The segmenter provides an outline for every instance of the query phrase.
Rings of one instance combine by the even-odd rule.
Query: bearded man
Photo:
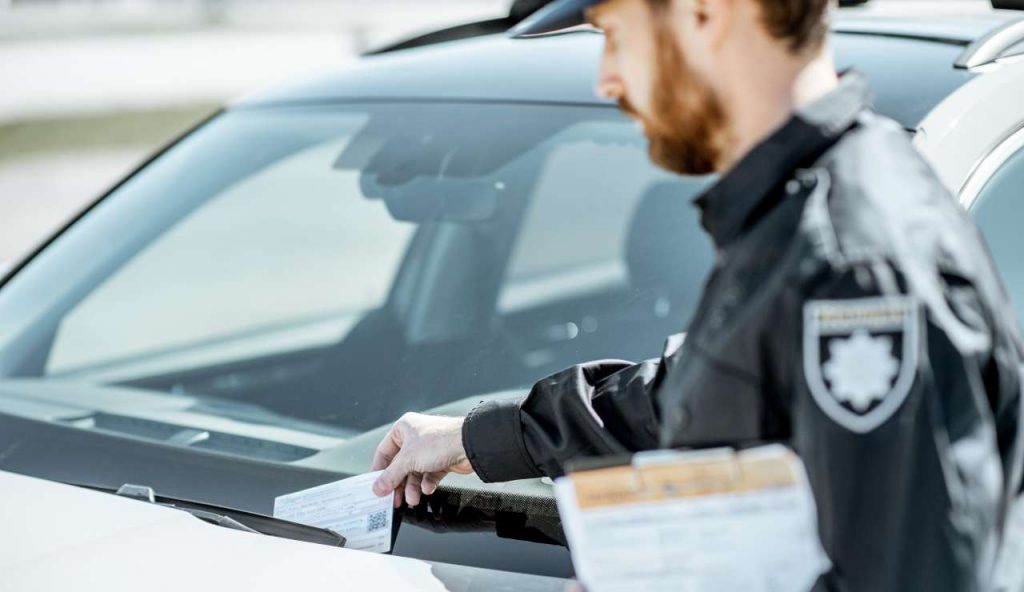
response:
[[[639,122],[649,140],[652,160],[679,174],[721,173],[718,183],[695,201],[716,249],[716,262],[685,339],[670,337],[661,358],[637,364],[609,360],[583,364],[539,381],[524,399],[481,403],[466,419],[408,414],[395,424],[377,449],[373,469],[385,469],[374,490],[415,506],[449,472],[474,472],[485,482],[560,475],[569,460],[659,448],[745,447],[770,442],[786,442],[804,461],[817,504],[820,538],[833,566],[816,584],[821,591],[990,590],[1007,510],[1021,483],[1020,389],[1024,348],[1003,287],[975,227],[912,147],[906,131],[871,111],[866,83],[856,71],[837,76],[828,43],[829,0],[555,0],[522,25],[519,34],[538,34],[589,21],[606,35],[597,90]]]

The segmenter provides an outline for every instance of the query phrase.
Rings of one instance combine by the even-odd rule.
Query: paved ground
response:
[[[57,40],[32,40],[0,43],[0,75],[5,91],[0,93],[0,121],[180,105],[201,102],[219,102],[266,86],[303,78],[343,66],[355,56],[350,40],[341,35],[325,32],[262,33],[206,31],[144,35],[139,34]]]
[[[4,0],[0,0],[0,40],[63,38],[92,34],[147,33],[157,31],[191,31],[202,28],[221,28],[258,31],[324,31],[344,34],[357,33],[370,43],[462,22],[507,15],[513,0],[320,0],[41,0],[32,3],[22,2],[4,8]]]
[[[0,80],[4,80],[4,92],[0,92],[0,134],[5,122],[58,120],[74,124],[76,118],[129,111],[138,112],[192,104],[219,104],[253,90],[341,67],[355,55],[343,37],[332,33],[181,32],[150,35],[118,35],[113,37],[37,40],[0,43]],[[70,152],[62,149],[55,153],[0,159],[0,262],[14,260],[83,205],[127,172],[140,158],[167,138],[153,137],[150,144],[107,148],[100,151]],[[52,136],[48,143],[60,148],[61,125],[38,125],[40,132]]]
[[[0,10],[0,76],[5,90],[0,95],[0,121],[20,117],[100,111],[123,107],[158,106],[226,99],[255,89],[339,67],[359,53],[373,47],[444,26],[505,15],[511,0],[441,0],[433,3],[414,0],[249,0],[222,0],[223,14],[212,23],[202,17],[202,3],[181,1],[148,3],[104,2],[22,5]]]

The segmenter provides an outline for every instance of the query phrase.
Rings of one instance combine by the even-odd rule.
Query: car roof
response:
[[[954,41],[966,44],[1001,26],[1024,17],[1024,12],[1016,10],[995,10],[988,0],[883,0],[869,3],[863,6],[840,10],[834,24],[834,30],[859,30],[881,35],[887,34],[910,37]]]
[[[587,29],[530,38],[514,38],[503,34],[491,35],[368,56],[336,72],[286,87],[252,96],[235,104],[242,107],[321,102],[369,102],[383,100],[420,100],[547,103],[599,106],[612,104],[594,96],[593,91],[603,35]],[[991,10],[957,16],[908,19],[891,10],[842,11],[834,26],[833,42],[840,71],[851,67],[865,74],[875,90],[878,110],[911,129],[945,97],[975,74],[954,68],[954,62],[968,43],[1021,13]]]

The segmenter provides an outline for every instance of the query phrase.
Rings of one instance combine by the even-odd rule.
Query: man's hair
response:
[[[776,38],[787,42],[791,50],[795,52],[803,49],[820,47],[828,32],[828,10],[832,0],[754,0],[760,7],[763,23],[769,34]]]
[[[820,47],[828,32],[828,15],[829,7],[833,0],[750,0],[759,6],[762,23],[770,35],[788,44],[790,51],[797,52],[807,49]],[[656,13],[667,10],[671,0],[646,0]]]

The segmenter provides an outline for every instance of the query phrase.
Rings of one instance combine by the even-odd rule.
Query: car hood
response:
[[[565,582],[555,579],[463,567],[330,547],[231,530],[207,524],[186,513],[130,499],[0,471],[0,591],[132,590],[143,589],[155,592],[197,589],[245,589],[251,592],[293,590],[422,590],[426,591],[519,590],[561,590]]]

